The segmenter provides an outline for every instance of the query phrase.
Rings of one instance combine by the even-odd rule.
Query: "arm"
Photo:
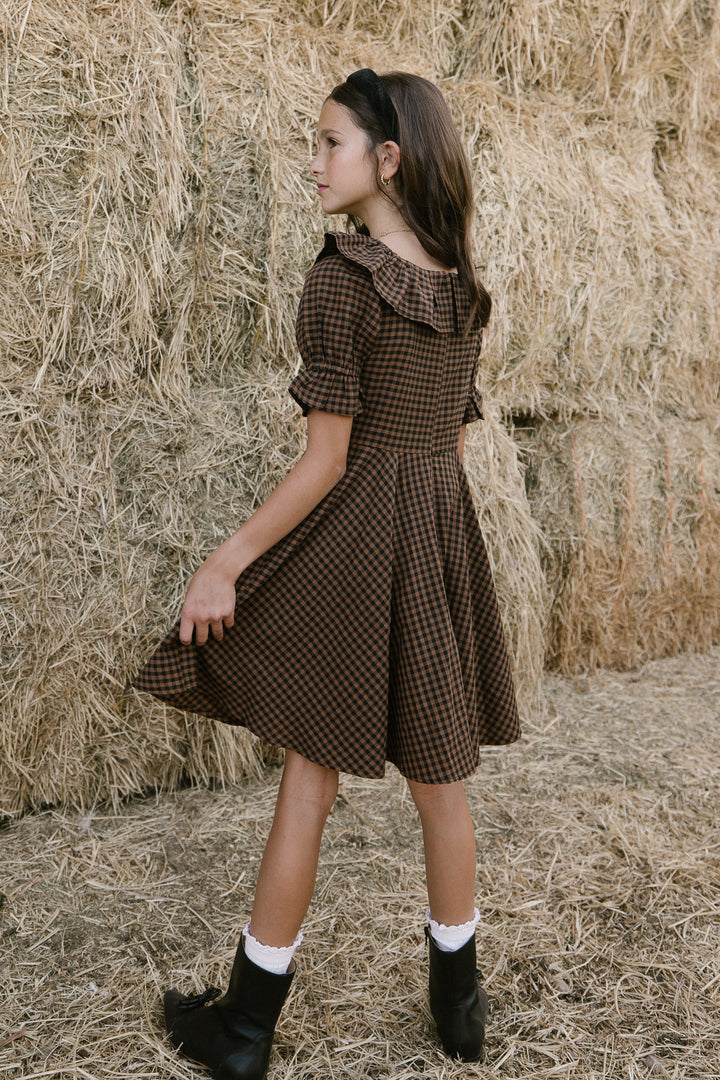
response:
[[[457,447],[457,452],[460,462],[463,463],[464,453],[464,449],[466,429],[466,425],[463,424],[460,430]]]
[[[332,489],[344,474],[353,417],[310,409],[307,420],[307,447],[302,457],[265,501],[237,531],[217,548],[201,565],[191,579],[181,613],[180,640],[186,645],[192,641],[194,630],[196,643],[202,646],[207,640],[209,627],[218,641],[222,638],[223,629],[232,627],[235,602],[235,581],[252,562],[295,528]]]

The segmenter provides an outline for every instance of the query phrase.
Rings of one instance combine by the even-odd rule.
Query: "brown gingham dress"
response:
[[[455,273],[422,269],[368,236],[330,233],[305,283],[297,318],[297,341],[305,366],[288,389],[305,414],[311,408],[354,416],[345,475],[298,526],[249,566],[238,579],[235,627],[201,647],[180,644],[178,621],[136,678],[134,685],[177,707],[248,728],[270,742],[292,749],[322,765],[366,777],[382,777],[387,759],[411,780],[448,783],[471,774],[477,768],[480,745],[511,743],[519,734],[517,708],[496,598],[483,540],[457,447],[461,425],[481,418],[481,397],[474,383],[481,330],[462,335],[470,303]]]

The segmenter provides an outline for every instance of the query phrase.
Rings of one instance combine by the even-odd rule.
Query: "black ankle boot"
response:
[[[238,946],[227,993],[220,997],[221,991],[212,988],[194,997],[185,997],[172,988],[164,994],[164,1012],[167,1031],[173,1044],[189,1057],[213,1070],[214,1080],[265,1080],[275,1027],[295,972],[277,975],[260,968],[246,957],[242,940]]]
[[[488,1002],[485,992],[478,984],[478,973],[476,969],[476,949],[474,936],[456,952],[444,952],[437,947],[427,926],[425,931],[429,946],[429,977],[430,1005],[444,1051],[450,1056],[469,1062],[480,1060],[483,1048]]]

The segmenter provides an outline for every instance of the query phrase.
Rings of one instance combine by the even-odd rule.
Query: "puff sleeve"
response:
[[[472,379],[471,381],[462,422],[464,424],[468,424],[478,420],[483,419],[483,399],[482,394],[477,386],[478,361],[477,356],[473,368]]]
[[[299,307],[296,324],[296,339],[304,367],[288,386],[289,393],[300,406],[305,416],[310,408],[351,416],[359,415],[362,410],[362,397],[359,377],[363,360],[372,348],[379,326],[379,303],[370,274],[336,254],[319,260],[311,270],[306,280]]]

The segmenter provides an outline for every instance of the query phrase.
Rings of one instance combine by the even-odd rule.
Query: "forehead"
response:
[[[355,123],[352,112],[344,106],[328,98],[323,105],[318,122],[318,128],[320,132],[329,130],[350,136],[358,133],[362,133],[360,127]]]

